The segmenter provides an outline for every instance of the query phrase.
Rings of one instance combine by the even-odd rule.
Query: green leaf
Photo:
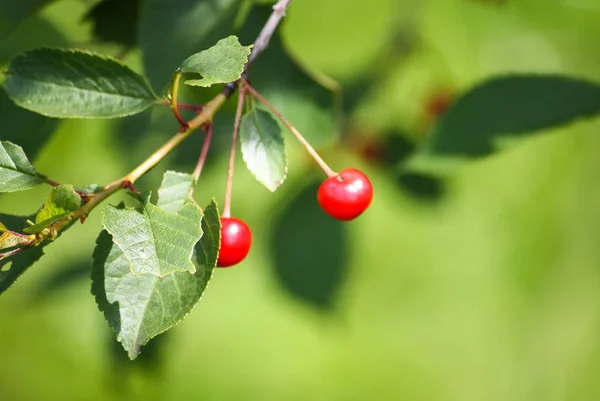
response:
[[[73,186],[69,184],[63,185],[53,188],[45,204],[36,216],[35,223],[40,223],[66,213],[70,213],[78,209],[81,204],[81,198],[75,191]]]
[[[157,99],[143,77],[134,72],[126,66],[111,58],[87,51],[51,49],[38,49],[29,51],[14,58],[9,65],[5,85],[5,89],[10,98],[18,105],[24,108],[49,117],[68,118],[116,118],[138,113],[155,103]]]
[[[86,21],[91,21],[93,25],[93,33],[94,37],[103,42],[111,42],[130,47],[137,45],[137,23],[140,5],[140,0],[103,0],[93,6],[83,19]]]
[[[263,185],[271,191],[275,191],[284,181],[287,171],[287,161],[281,129],[270,113],[260,109],[254,108],[242,117],[240,127],[240,135],[241,147],[244,160],[248,168]]]
[[[45,181],[38,175],[24,153],[21,147],[10,142],[2,141],[0,144],[0,192],[14,192],[29,189]]]
[[[337,292],[347,277],[349,248],[344,223],[336,220],[326,218],[318,203],[315,195],[321,182],[315,182],[303,189],[301,193],[293,197],[276,221],[271,243],[276,276],[287,291],[296,299],[314,307],[325,310],[331,309],[334,305]]]
[[[185,83],[189,85],[207,87],[215,84],[232,82],[240,78],[251,51],[252,45],[248,46],[242,46],[239,42],[237,36],[231,36],[220,40],[215,45],[208,49],[195,54],[189,57],[182,63],[180,68],[182,73],[195,73],[201,75],[202,79],[186,80]]]
[[[212,275],[212,270],[216,265],[220,244],[220,236],[221,226],[219,213],[217,204],[213,199],[210,204],[205,208],[202,223],[203,236],[197,244],[195,248],[195,258],[194,262],[197,270],[196,275],[200,272],[210,271]]]
[[[573,122],[579,119],[591,117],[600,114],[600,85],[590,82],[566,76],[554,75],[511,75],[493,78],[479,85],[460,97],[441,119],[426,142],[424,151],[434,156],[478,157],[487,155],[496,150],[502,136],[526,136],[542,129],[555,127]]]
[[[145,71],[153,87],[157,90],[162,90],[168,82],[171,75],[181,62],[190,55],[203,49],[207,49],[221,39],[231,34],[236,14],[242,0],[179,0],[175,1],[153,0],[144,0],[142,4],[138,33],[139,41],[142,52]]]
[[[44,205],[37,214],[35,220],[35,224],[24,229],[23,232],[28,234],[39,233],[43,230],[59,220],[66,217],[81,206],[81,197],[75,191],[72,185],[60,185],[52,190]]]
[[[131,273],[129,262],[121,250],[113,244],[110,234],[103,230],[98,238],[93,257],[92,276],[92,291],[101,310],[131,359],[136,358],[142,346],[154,337],[175,325],[189,313],[202,295],[212,275],[218,254],[220,226],[217,208],[214,201],[206,208],[201,228],[205,233],[195,248],[196,273],[192,274],[185,272],[176,272],[163,278],[148,274],[135,275]]]
[[[192,175],[173,171],[165,171],[162,182],[158,192],[159,200],[158,198],[157,206],[166,211],[171,212],[178,212],[184,204],[188,198],[193,185],[194,180]]]
[[[202,214],[198,207],[192,203],[185,204],[177,213],[168,212],[151,204],[147,200],[139,203],[135,209],[126,208],[121,209],[108,205],[104,208],[103,221],[103,226],[112,236],[115,243],[123,252],[125,258],[129,261],[131,272],[135,275],[147,273],[160,277],[164,277],[175,272],[195,272],[195,267],[191,260],[194,246],[202,236],[202,232],[200,223]]]

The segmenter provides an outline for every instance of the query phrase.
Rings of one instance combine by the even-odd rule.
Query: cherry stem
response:
[[[231,207],[232,184],[234,171],[236,145],[240,122],[245,98],[245,87],[241,85],[239,92],[234,124],[229,162],[226,188],[225,201],[222,217],[228,218],[231,217],[230,211]]]
[[[246,90],[273,112],[280,120],[292,133],[305,148],[328,177],[334,177],[339,174],[331,169],[308,142],[292,124],[269,102],[246,81],[242,81],[240,88],[240,92],[242,89]]]
[[[175,117],[178,121],[183,129],[188,128],[189,124],[185,119],[183,119],[179,111],[177,102],[179,83],[181,76],[181,72],[177,71],[173,76],[173,81],[171,87],[171,94],[170,99],[171,103],[171,108]]]
[[[204,140],[200,156],[197,164],[193,172],[194,184],[190,192],[190,196],[191,195],[195,186],[196,186],[202,171],[203,167],[205,163],[208,152],[210,145],[212,135],[212,131],[213,127],[212,124],[208,124],[207,131]]]

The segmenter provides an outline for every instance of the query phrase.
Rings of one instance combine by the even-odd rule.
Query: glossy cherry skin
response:
[[[220,248],[217,263],[217,267],[227,267],[235,265],[239,263],[246,257],[249,252],[252,240],[251,230],[245,222],[239,219],[231,217],[226,218],[224,216],[221,220],[221,233]]]
[[[371,183],[367,176],[359,170],[350,168],[342,170],[337,176],[327,178],[321,185],[317,194],[317,198],[320,205],[325,212],[336,219],[344,221],[352,220],[362,214],[370,206],[373,196],[373,188]]]

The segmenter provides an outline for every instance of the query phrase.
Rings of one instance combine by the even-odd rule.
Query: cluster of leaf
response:
[[[228,37],[206,51],[186,56],[213,43],[243,25],[238,34],[247,42],[255,38],[272,11],[269,2],[258,2],[250,8],[240,0],[207,1],[185,0],[173,2],[104,0],[91,7],[84,19],[92,21],[94,37],[99,41],[117,43],[127,49],[138,45],[142,51],[147,80],[118,61],[91,51],[45,48],[24,52],[11,60],[0,97],[0,115],[17,128],[3,138],[20,144],[32,158],[57,125],[57,118],[116,118],[137,114],[151,106],[168,104],[166,100],[156,95],[158,89],[164,88],[174,61],[185,59],[176,72],[184,74],[184,82],[191,87],[205,87],[238,79],[251,47],[240,46],[235,37]],[[204,233],[196,243],[195,256],[188,252],[188,262],[158,274],[135,271],[129,279],[140,292],[130,289],[118,298],[113,292],[115,270],[105,263],[103,273],[96,249],[94,261],[94,293],[113,328],[132,358],[148,339],[167,329],[183,317],[200,297],[212,270],[217,249],[207,247],[203,258],[213,255],[205,265],[199,262],[198,246],[208,239],[206,225],[211,226],[209,207],[198,224]],[[333,137],[333,97],[331,91],[316,83],[288,54],[277,32],[272,38],[268,51],[254,65],[252,80],[271,101],[315,144],[330,142]],[[104,189],[96,185],[75,189],[68,185],[58,185],[46,201],[56,211],[24,217],[0,215],[1,227],[0,256],[0,293],[9,288],[26,270],[40,259],[46,246],[74,222],[86,216],[80,211]],[[242,156],[250,170],[264,186],[273,192],[286,178],[287,164],[280,127],[269,112],[257,107],[250,99],[241,122],[240,136]],[[19,146],[6,141],[2,143],[4,154],[0,162],[0,192],[21,191],[50,180],[35,171]],[[105,229],[98,242],[118,250],[128,242],[119,242],[133,233],[121,236],[113,221],[126,217],[146,217],[145,229],[155,229],[153,217],[162,216],[148,201],[147,196],[133,196],[134,207],[106,208]],[[48,0],[27,0],[16,2],[0,0],[0,38],[6,38],[22,20],[45,6]],[[291,258],[288,264],[276,263],[284,283],[296,295],[317,305],[329,304],[339,280],[321,289],[309,283],[306,287],[317,288],[318,294],[303,293],[305,285],[298,286],[284,278],[286,271],[296,270],[305,258]],[[179,176],[183,186],[190,176],[168,172],[159,193],[159,207],[177,215],[171,224],[196,218],[190,206],[180,212],[167,205],[170,198],[174,205],[186,203],[173,191],[163,189]],[[191,284],[190,277],[196,277],[194,290],[176,294],[158,286],[162,281],[185,285],[184,278]],[[151,307],[161,298],[174,313],[157,323]],[[282,232],[276,243],[290,243],[292,237]],[[144,134],[136,127],[135,131],[128,130],[127,139]],[[320,210],[294,209],[320,217]],[[323,264],[316,259],[310,264],[316,268]],[[188,245],[199,233],[195,233],[186,239]],[[159,258],[161,269],[170,263]],[[286,256],[298,255],[294,247]],[[180,39],[184,36],[195,38],[193,42]],[[59,208],[61,196],[67,206]],[[66,39],[56,44],[69,45]],[[215,204],[213,216],[219,215]],[[152,293],[150,287],[161,290]]]
[[[196,183],[191,175],[167,171],[158,193],[159,197],[157,205],[150,204],[150,194],[132,194],[134,205],[130,207],[105,205],[103,212],[103,230],[98,238],[93,260],[93,292],[108,321],[132,359],[138,354],[141,346],[153,337],[168,329],[188,314],[201,296],[211,276],[217,260],[220,230],[219,213],[214,202],[202,211],[190,196]],[[116,118],[138,113],[150,106],[166,103],[155,95],[144,78],[114,59],[86,51],[50,49],[37,49],[22,54],[13,59],[8,68],[5,89],[11,100],[21,107],[46,116],[58,118]],[[0,291],[6,290],[32,264],[40,258],[42,247],[77,218],[85,218],[84,207],[107,189],[96,186],[76,190],[70,185],[57,185],[51,192],[44,205],[26,227],[0,227],[0,264],[11,264],[0,272]],[[241,122],[242,152],[249,168],[267,188],[274,190],[285,178],[286,160],[280,128],[271,115],[251,105]],[[206,87],[239,79],[249,56],[251,46],[241,46],[236,37],[231,36],[221,40],[211,48],[188,57],[175,73],[198,76],[184,81],[188,85]],[[0,192],[24,191],[49,180],[37,173],[20,147],[10,142],[1,142],[0,147]],[[35,258],[30,252],[35,249]]]
[[[239,16],[240,0],[163,2],[157,0],[133,1],[103,0],[87,13],[98,39],[141,48],[148,81],[118,61],[92,52],[51,49],[32,50],[18,56],[10,63],[4,89],[13,102],[40,115],[61,118],[116,118],[139,113],[151,106],[167,103],[154,93],[173,72],[169,62],[185,59],[176,72],[184,75],[184,82],[191,87],[206,87],[239,79],[251,48],[240,45],[235,37],[227,37],[208,50],[185,57],[229,34]],[[111,326],[131,357],[136,357],[141,345],[182,319],[199,299],[211,275],[218,254],[219,214],[214,202],[202,211],[189,197],[194,178],[183,173],[166,172],[156,205],[149,203],[149,195],[132,194],[133,206],[105,206],[103,221],[104,230],[98,238],[93,265],[93,291]],[[437,175],[451,172],[459,162],[491,154],[510,139],[600,114],[600,84],[572,77],[552,74],[515,74],[490,78],[458,97],[423,141],[410,149],[411,157],[392,157],[393,170]],[[279,278],[294,294],[317,305],[328,305],[344,271],[346,250],[345,234],[337,223],[320,219],[319,211],[307,207],[315,192],[312,186],[301,192],[282,214],[273,237]],[[252,69],[252,81],[314,145],[329,142],[333,128],[331,93],[318,85],[290,59],[276,33],[268,50]],[[103,188],[95,187],[75,189],[67,184],[55,187],[39,212],[24,219],[0,214],[0,252],[11,257],[0,257],[0,292],[5,290],[30,266],[42,256],[44,246],[77,219],[72,218]],[[280,126],[269,112],[257,107],[251,99],[240,126],[241,148],[247,167],[272,192],[285,180],[287,165]],[[0,192],[22,191],[49,180],[35,171],[20,147],[4,140],[0,147]],[[41,6],[45,0],[0,3],[0,24],[5,17],[13,23],[32,11],[23,5]],[[271,8],[255,7],[238,35],[243,38],[255,37]],[[314,252],[305,252],[296,246],[303,228],[319,224],[320,230],[302,242]],[[35,120],[30,113],[20,124],[54,124],[52,119]],[[0,108],[12,102],[0,97]],[[128,27],[124,31],[113,29],[116,25]],[[326,250],[318,252],[325,242],[329,244]]]

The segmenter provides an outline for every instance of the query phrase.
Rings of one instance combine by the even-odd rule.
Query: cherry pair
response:
[[[357,217],[365,211],[371,203],[373,195],[372,183],[364,173],[356,169],[344,169],[338,174],[327,178],[321,185],[317,194],[318,201],[322,209],[333,218],[344,221],[348,221]],[[231,217],[222,217],[221,222],[221,243],[217,265],[219,267],[229,267],[242,261],[247,255],[250,249],[252,239],[250,229],[244,221]]]

